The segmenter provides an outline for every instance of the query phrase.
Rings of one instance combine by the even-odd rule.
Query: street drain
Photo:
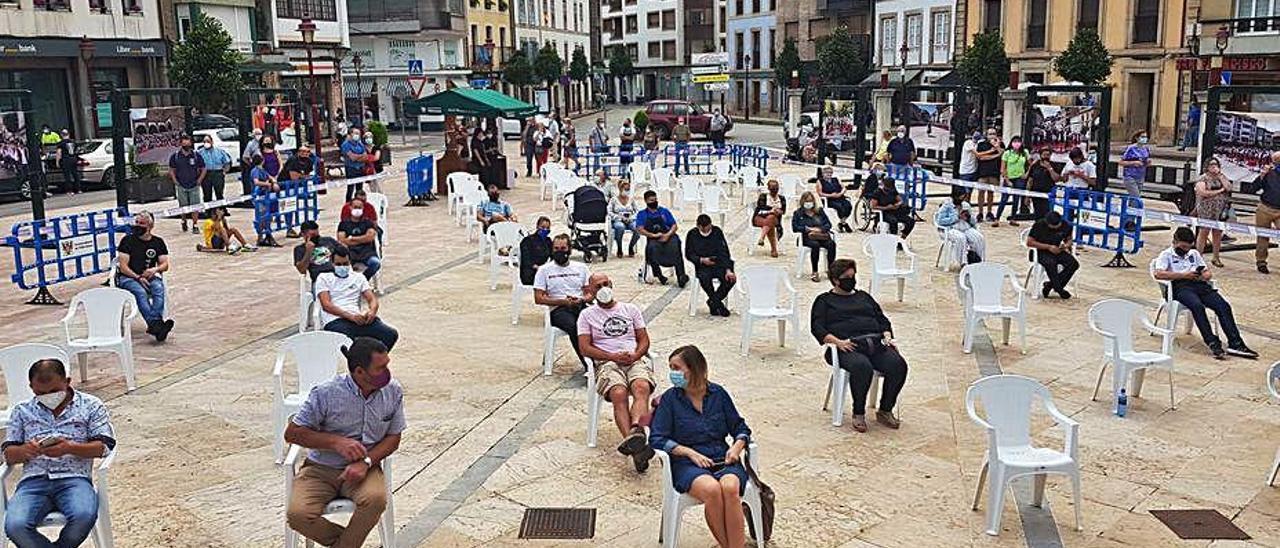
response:
[[[1206,509],[1187,509],[1183,510],[1153,510],[1149,512],[1163,523],[1181,539],[1191,539],[1214,540],[1220,539],[1247,540],[1252,538],[1239,528],[1229,519],[1216,510]]]
[[[520,527],[519,538],[526,539],[553,539],[557,540],[578,539],[590,539],[594,537],[595,529],[596,508],[529,508],[525,511]]]

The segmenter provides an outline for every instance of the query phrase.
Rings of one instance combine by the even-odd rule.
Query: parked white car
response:
[[[214,146],[223,150],[232,158],[232,170],[240,168],[241,159],[240,146],[238,129],[234,128],[219,128],[217,129],[211,129],[197,130],[193,132],[196,143],[200,143],[204,141],[205,136],[211,136],[214,142]]]

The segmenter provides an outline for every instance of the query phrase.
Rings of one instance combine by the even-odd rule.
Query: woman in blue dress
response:
[[[720,546],[737,548],[745,546],[746,536],[741,496],[748,479],[741,457],[750,437],[750,430],[736,409],[728,392],[721,386],[708,381],[706,359],[696,346],[688,345],[676,349],[669,357],[670,377],[673,387],[663,394],[653,416],[650,428],[650,446],[670,454],[671,472],[676,492],[689,494],[703,503],[705,516],[712,534]],[[731,446],[725,441],[728,437],[734,438]]]

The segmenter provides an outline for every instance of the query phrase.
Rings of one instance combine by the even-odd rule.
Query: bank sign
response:
[[[81,56],[80,39],[53,39],[41,38],[33,39],[11,38],[0,38],[0,58],[61,57],[77,57]],[[91,40],[94,56],[99,58],[144,57],[164,57],[166,50],[165,42],[156,40],[143,41],[123,40]]]

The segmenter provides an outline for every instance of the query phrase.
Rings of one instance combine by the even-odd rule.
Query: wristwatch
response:
[[[372,467],[373,462],[371,458],[367,456],[362,459],[365,464],[370,467]]]

